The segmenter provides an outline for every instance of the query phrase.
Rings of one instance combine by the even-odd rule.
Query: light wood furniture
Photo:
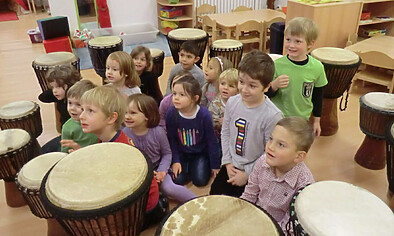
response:
[[[269,30],[272,23],[280,22],[284,22],[286,20],[281,17],[276,17],[268,21],[264,22],[264,29],[263,42],[263,46],[262,50],[265,51],[267,50],[267,43],[270,39],[270,30]]]
[[[236,12],[247,11],[251,11],[252,9],[253,8],[249,8],[245,6],[240,6],[236,7],[236,8],[232,10],[232,12]]]
[[[195,27],[198,28],[202,28],[202,23],[203,19],[202,19],[204,15],[211,14],[215,14],[216,12],[216,6],[215,6],[208,4],[203,4],[196,8],[196,14],[195,12],[196,18],[196,22]]]
[[[27,0],[27,2],[29,10],[30,11],[33,9],[34,14],[37,14],[36,11],[35,3],[34,0]],[[42,1],[41,2],[42,4]]]
[[[250,20],[240,24],[236,24],[235,35],[236,40],[240,41],[244,44],[255,43],[255,42],[259,43],[259,50],[262,50],[264,41],[265,30],[264,26],[264,22],[259,22],[254,20]]]
[[[374,37],[361,41],[347,47],[346,49],[353,51],[359,55],[363,63],[367,65],[365,70],[360,71],[354,76],[353,80],[357,80],[357,79],[369,82],[386,86],[389,90],[390,93],[393,93],[394,87],[394,77],[393,73],[394,69],[394,37],[388,36],[374,36]]]
[[[169,4],[168,0],[157,0],[157,5],[158,23],[158,27],[161,33],[167,36],[167,32],[161,26],[161,21],[179,22],[179,28],[193,28],[194,24],[193,25],[194,17],[193,18],[194,10],[194,0],[180,0],[178,4]],[[174,7],[181,8],[183,11],[183,15],[175,18],[170,19],[166,18],[160,16],[160,9],[165,6],[168,7]]]

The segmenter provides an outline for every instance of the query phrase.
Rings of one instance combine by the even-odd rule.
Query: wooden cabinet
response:
[[[175,22],[179,22],[179,28],[193,28],[194,22],[193,24],[194,16],[193,17],[194,9],[194,0],[180,0],[178,4],[170,4],[168,0],[157,0],[158,25],[160,32],[166,35],[167,33],[164,28],[163,30],[162,24],[163,21]],[[160,16],[160,9],[164,7],[172,7],[181,8],[183,12],[183,15],[175,18],[169,19],[171,18],[165,18]]]
[[[370,12],[370,20],[364,21],[359,21],[359,25],[358,30],[362,28],[385,29],[386,29],[386,35],[390,36],[394,36],[394,0],[362,0],[363,5],[362,6],[362,11]],[[360,15],[359,20],[361,17],[361,11]]]

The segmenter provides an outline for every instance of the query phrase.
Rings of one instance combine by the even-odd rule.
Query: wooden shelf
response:
[[[370,22],[361,22],[361,21],[359,22],[359,26],[368,25],[377,24],[389,22],[394,22],[394,18],[391,18],[386,20],[376,19],[372,19],[372,21]]]
[[[161,22],[164,21],[175,22],[179,22],[179,28],[192,28],[194,24],[193,25],[194,17],[194,0],[180,0],[178,4],[169,4],[168,0],[157,0],[157,9],[158,21],[159,29],[162,34],[167,35],[167,32],[163,29],[161,27]],[[168,7],[174,7],[182,9],[183,13],[183,15],[175,18],[165,18],[160,16],[160,9],[165,6]]]
[[[193,20],[193,18],[186,16],[180,16],[176,18],[167,18],[161,17],[159,16],[158,18],[163,21],[173,21],[177,22],[182,21]]]
[[[172,7],[183,6],[188,6],[193,5],[193,3],[189,1],[184,1],[180,0],[178,4],[169,4],[168,0],[157,0],[157,3],[161,5],[162,6],[168,6]]]
[[[388,87],[391,85],[393,79],[393,75],[391,75],[388,73],[384,71],[380,71],[375,68],[375,69],[366,68],[368,69],[361,71],[356,74],[354,78],[357,79],[369,82],[376,84],[382,85]]]

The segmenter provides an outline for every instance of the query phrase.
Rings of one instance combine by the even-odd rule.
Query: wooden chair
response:
[[[216,6],[215,6],[208,4],[203,4],[196,8],[196,28],[202,28],[202,17],[205,15],[212,14],[216,13]]]
[[[284,18],[280,17],[276,17],[270,20],[271,21],[264,22],[264,28],[263,45],[263,51],[266,51],[267,49],[267,43],[270,39],[270,28],[271,24],[278,22],[284,22],[285,20]]]
[[[255,42],[259,43],[259,50],[262,50],[263,45],[264,33],[264,23],[253,20],[251,20],[245,22],[241,24],[236,24],[235,35],[236,40],[237,40],[245,44],[251,43],[255,43]]]
[[[253,9],[251,8],[249,8],[245,6],[239,6],[237,7],[231,11],[234,12],[249,11]]]
[[[206,16],[202,16],[202,22],[203,30],[208,33],[208,34],[210,37],[212,42],[216,40],[217,34],[217,28],[216,21],[211,19],[209,16],[205,15]]]
[[[346,47],[352,45],[356,43],[358,38],[358,34],[356,33],[352,33],[354,34],[349,34],[348,39],[346,45]]]

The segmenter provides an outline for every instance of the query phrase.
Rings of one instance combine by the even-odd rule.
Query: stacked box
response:
[[[160,11],[160,16],[166,18],[174,18],[180,16],[182,16],[183,12],[181,8],[171,7],[162,7]]]
[[[42,19],[37,20],[37,23],[42,36],[43,40],[53,39],[54,38],[66,36],[70,36],[69,26],[68,22],[68,18],[64,16],[56,16],[54,17],[53,17]]]

